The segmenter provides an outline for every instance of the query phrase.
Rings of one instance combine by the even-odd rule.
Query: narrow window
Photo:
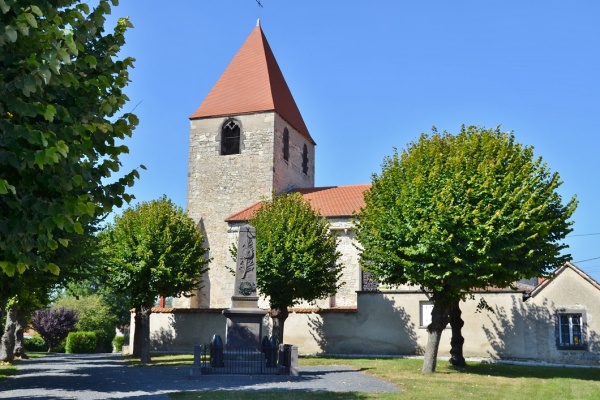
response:
[[[283,134],[283,157],[285,161],[288,161],[289,159],[289,132],[287,128],[285,128]]]
[[[241,132],[239,124],[234,120],[227,120],[223,126],[221,133],[221,155],[225,155],[240,154],[240,132]]]
[[[425,328],[429,326],[431,324],[432,320],[432,312],[434,304],[432,302],[426,301],[421,301],[419,302],[420,306],[420,327]]]
[[[302,162],[302,170],[304,174],[307,174],[308,172],[308,149],[306,144],[305,143],[303,147]]]

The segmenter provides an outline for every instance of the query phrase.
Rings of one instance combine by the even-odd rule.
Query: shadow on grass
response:
[[[533,366],[494,364],[488,364],[480,363],[476,364],[472,363],[465,368],[458,368],[455,370],[461,373],[490,376],[510,378],[519,378],[555,379],[559,378],[598,381],[600,379],[600,368],[594,368],[560,367]]]
[[[17,370],[15,366],[10,364],[6,364],[0,363],[0,381],[4,379],[5,377],[16,374]]]
[[[330,400],[358,400],[371,399],[374,397],[366,393],[348,392],[333,392],[321,391],[299,390],[276,390],[272,391],[259,390],[255,391],[241,391],[213,392],[209,393],[210,397],[204,397],[208,394],[205,392],[198,392],[176,393],[170,395],[171,398],[177,400],[188,400],[202,398],[209,398],[212,400],[231,400],[272,399],[283,400],[287,399],[294,400],[300,399],[317,400],[323,399]]]
[[[171,355],[153,355],[150,363],[144,366],[150,367],[159,366],[189,366],[193,365],[193,355],[185,354],[175,354]],[[139,367],[143,366],[139,358],[135,358],[130,355],[124,356],[125,362],[130,366],[135,367]]]

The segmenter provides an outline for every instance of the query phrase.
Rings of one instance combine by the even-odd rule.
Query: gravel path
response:
[[[25,399],[80,399],[84,400],[129,398],[152,399],[169,399],[168,393],[191,391],[238,390],[300,390],[346,392],[394,392],[399,390],[396,386],[346,366],[300,367],[300,379],[293,381],[275,381],[268,377],[228,376],[203,376],[198,379],[189,379],[190,366],[164,367],[130,367],[123,360],[122,356],[109,354],[91,355],[75,355],[55,354],[35,359],[20,361],[18,365],[18,373],[0,382],[0,398]]]

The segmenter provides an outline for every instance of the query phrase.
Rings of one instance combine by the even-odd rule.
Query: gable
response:
[[[545,280],[534,289],[531,293],[532,298],[537,296],[542,293],[547,296],[549,291],[559,286],[561,291],[581,291],[583,287],[597,293],[600,297],[600,284],[575,265],[569,262],[568,262],[556,270],[551,278]]]

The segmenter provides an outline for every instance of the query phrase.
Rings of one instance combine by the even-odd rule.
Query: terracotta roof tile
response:
[[[354,185],[297,189],[292,191],[301,193],[321,215],[328,218],[341,217],[349,217],[359,212],[360,208],[364,206],[364,192],[370,189],[371,184],[360,184]],[[262,202],[258,202],[226,218],[226,222],[239,222],[249,220],[259,208]]]
[[[251,33],[221,76],[199,107],[189,118],[192,119],[245,114],[268,111],[275,111],[301,134],[314,144],[299,110],[263,32],[258,24]]]

